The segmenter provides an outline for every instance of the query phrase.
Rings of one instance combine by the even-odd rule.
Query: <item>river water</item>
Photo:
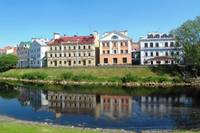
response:
[[[0,83],[0,115],[2,115],[24,120],[50,123],[55,124],[94,128],[109,128],[114,129],[137,130],[162,129],[200,129],[200,89],[196,88],[173,88],[169,89],[163,88],[113,88],[94,86],[58,86],[38,85],[22,84]]]

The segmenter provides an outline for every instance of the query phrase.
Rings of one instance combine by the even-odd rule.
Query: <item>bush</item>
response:
[[[121,78],[121,80],[123,83],[130,82],[138,82],[140,79],[136,76],[130,75],[132,74],[129,74],[125,75],[125,76]]]
[[[160,83],[170,81],[168,78],[162,77],[146,77],[148,78],[143,78],[142,81],[145,82],[159,82]]]
[[[49,76],[45,73],[41,72],[37,73],[39,72],[35,72],[31,73],[26,73],[22,75],[22,79],[36,80],[38,79],[39,80],[43,80],[47,78]]]
[[[66,72],[62,74],[61,77],[61,78],[65,80],[69,80],[72,79],[73,75],[74,74],[70,72]]]

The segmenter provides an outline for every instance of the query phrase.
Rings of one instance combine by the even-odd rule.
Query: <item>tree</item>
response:
[[[200,67],[200,16],[193,20],[189,20],[184,23],[179,27],[171,32],[171,34],[175,35],[178,48],[180,45],[183,49],[183,54],[184,62],[186,66],[190,66],[191,70],[190,72],[193,72],[195,77],[197,76],[197,71]]]
[[[18,57],[17,56],[12,54],[7,54],[9,55],[1,55],[0,58],[0,71],[3,71],[8,70],[15,67],[18,61]]]

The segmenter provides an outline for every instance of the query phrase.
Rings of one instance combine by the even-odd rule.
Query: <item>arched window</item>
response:
[[[113,37],[112,35],[112,39],[118,39],[118,36],[114,35]]]

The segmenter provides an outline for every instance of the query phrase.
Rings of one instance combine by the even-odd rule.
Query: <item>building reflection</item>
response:
[[[97,118],[98,116],[98,108],[97,99],[96,95],[88,94],[75,94],[60,92],[54,92],[48,91],[47,99],[49,102],[48,107],[49,105],[49,110],[54,112],[56,113],[56,117],[60,117],[63,114],[86,114],[95,115]]]
[[[175,113],[175,111],[180,111],[178,112],[183,113],[187,110],[176,110],[181,108],[176,108],[174,107],[187,106],[192,106],[192,98],[189,98],[184,95],[181,96],[173,97],[155,96],[145,96],[137,97],[137,101],[138,101],[140,105],[141,111],[142,112],[155,117],[161,117],[167,114],[169,115]]]
[[[23,106],[29,106],[33,107],[35,111],[38,111],[46,109],[48,105],[48,102],[46,98],[46,94],[42,92],[44,91],[37,89],[28,89],[24,87],[19,86],[14,88],[20,92],[20,96],[18,98],[20,102]]]
[[[118,119],[130,116],[132,111],[132,98],[129,96],[116,96],[102,95],[101,98],[101,113],[106,116],[110,117],[112,119]]]

